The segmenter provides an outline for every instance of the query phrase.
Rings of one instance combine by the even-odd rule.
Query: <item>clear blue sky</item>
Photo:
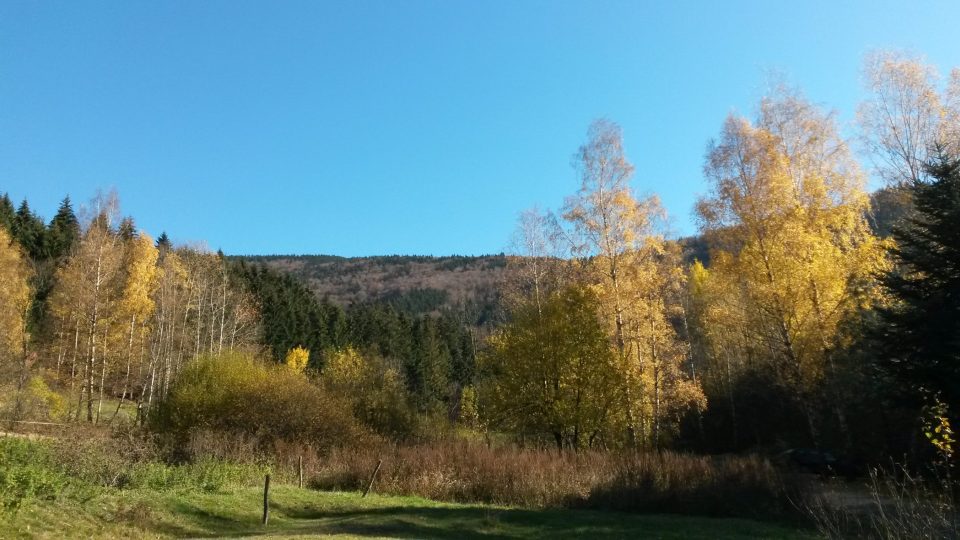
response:
[[[1,0],[0,5],[0,188],[17,200],[25,197],[48,219],[64,194],[85,202],[97,188],[117,188],[125,213],[154,236],[165,229],[175,241],[201,240],[228,253],[431,254],[481,254],[504,249],[518,212],[535,204],[556,209],[578,184],[569,162],[592,118],[607,117],[623,125],[628,154],[637,167],[636,190],[660,193],[679,233],[694,232],[690,207],[704,187],[701,171],[704,148],[730,110],[749,113],[762,93],[766,70],[780,70],[814,100],[832,106],[848,122],[861,95],[858,78],[862,54],[873,48],[909,48],[944,69],[960,64],[960,2],[807,1],[697,2],[434,1],[106,2]]]

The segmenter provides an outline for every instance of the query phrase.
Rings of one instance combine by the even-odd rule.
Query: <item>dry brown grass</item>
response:
[[[885,469],[872,469],[867,480],[861,485],[847,485],[844,490],[828,486],[803,501],[802,505],[822,535],[829,539],[865,538],[901,539],[906,540],[922,538],[960,538],[960,509],[956,503],[960,486],[946,474],[950,471],[934,468],[927,477],[911,473],[905,466],[893,464]]]
[[[446,442],[429,445],[335,449],[310,471],[310,486],[320,489],[358,490],[364,488],[378,460],[384,461],[374,488],[377,492],[398,495],[415,495],[437,500],[460,502],[478,502],[534,508],[561,507],[593,508],[637,512],[658,512],[763,518],[780,518],[792,516],[794,511],[790,499],[792,489],[767,461],[753,456],[709,457],[670,453],[564,453],[508,447],[490,448],[482,444],[467,442]]]

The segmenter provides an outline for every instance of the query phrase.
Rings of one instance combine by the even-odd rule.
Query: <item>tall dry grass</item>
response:
[[[537,508],[548,507],[592,508],[636,512],[655,512],[761,518],[787,518],[795,515],[795,506],[790,502],[796,488],[776,471],[766,460],[753,456],[708,457],[673,453],[564,453],[508,447],[491,448],[477,443],[461,441],[425,445],[334,449],[309,471],[310,485],[316,489],[359,490],[365,487],[376,464],[383,460],[373,491],[399,495],[413,495],[438,500],[461,502],[476,502]]]
[[[911,473],[904,465],[894,464],[888,467],[872,469],[864,485],[827,489],[804,500],[802,506],[823,536],[832,539],[861,538],[880,538],[894,540],[908,540],[924,538],[960,538],[960,508],[957,503],[960,486],[945,471],[935,468],[926,476]]]

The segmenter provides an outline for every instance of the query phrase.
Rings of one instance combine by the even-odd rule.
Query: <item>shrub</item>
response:
[[[380,435],[398,441],[409,440],[417,435],[419,420],[409,401],[404,381],[397,366],[374,354],[362,355],[352,347],[339,351],[332,351],[328,353],[325,367],[320,380],[326,389],[350,403],[355,417],[365,426]]]
[[[354,421],[348,404],[311,383],[300,374],[281,366],[262,363],[245,354],[234,352],[218,357],[200,358],[190,364],[179,377],[151,421],[151,426],[171,448],[185,448],[196,431],[219,432],[230,438],[252,441],[254,448],[268,448],[277,441],[302,442],[318,449],[353,444],[365,438],[366,434]]]
[[[1,437],[0,442],[0,492],[0,502],[5,509],[18,509],[24,501],[30,499],[50,500],[55,498],[68,485],[68,478],[56,468],[49,444],[12,437]]]
[[[623,454],[610,464],[611,474],[593,490],[581,504],[588,507],[627,511],[693,513],[700,515],[758,517],[784,515],[794,511],[790,499],[796,489],[789,486],[768,461],[755,456],[699,456],[666,452],[655,453]]]
[[[305,371],[310,359],[310,351],[300,346],[297,347],[290,349],[287,353],[284,360],[284,364],[289,369],[302,375]]]

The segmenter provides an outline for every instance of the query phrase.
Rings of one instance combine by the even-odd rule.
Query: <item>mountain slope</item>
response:
[[[432,257],[428,256],[384,256],[351,258],[323,255],[275,255],[271,256],[246,256],[240,257],[251,263],[262,263],[276,270],[291,274],[303,282],[320,297],[345,307],[354,304],[377,301],[390,303],[402,310],[412,314],[430,313],[446,309],[464,310],[473,324],[482,324],[491,317],[496,306],[497,287],[506,265],[505,255]]]

